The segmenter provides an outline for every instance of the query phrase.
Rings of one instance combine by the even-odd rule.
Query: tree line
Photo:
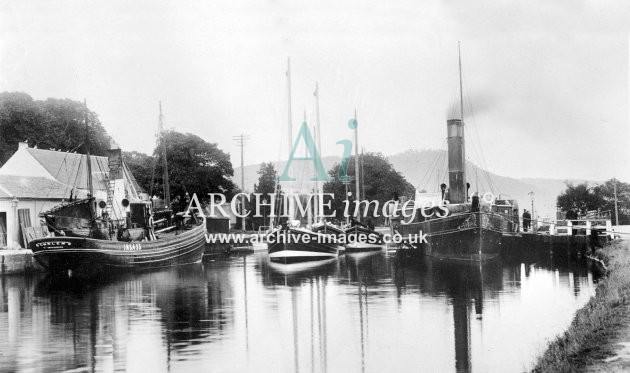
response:
[[[84,153],[86,141],[85,120],[89,123],[89,142],[91,155],[106,156],[112,141],[96,113],[90,110],[80,101],[50,98],[43,100],[35,100],[24,92],[2,92],[0,96],[0,167],[16,152],[19,142],[26,141],[32,147],[70,152]],[[163,198],[163,163],[161,145],[164,141],[169,175],[169,183],[172,197],[195,193],[202,199],[210,193],[223,193],[228,201],[240,190],[232,179],[234,171],[229,154],[219,148],[216,143],[211,143],[194,134],[167,130],[161,134],[152,155],[133,150],[123,151],[123,158],[140,187],[151,195]],[[368,153],[360,156],[364,176],[361,183],[362,199],[377,200],[382,204],[396,195],[413,196],[414,189],[381,153]],[[277,182],[277,171],[272,163],[262,163],[258,172],[259,177],[253,192],[262,193],[268,200],[271,193],[283,193]],[[334,193],[335,198],[332,202],[332,208],[341,217],[345,195],[345,186],[337,176],[340,167],[337,163],[328,173],[334,180],[324,184],[323,189],[325,193]],[[251,218],[246,222],[251,229],[264,224],[263,218]],[[354,175],[354,158],[350,158],[348,174]],[[153,137],[153,132],[145,135]],[[267,217],[271,211],[265,211]]]
[[[602,184],[590,185],[586,182],[578,184],[566,183],[567,189],[557,197],[557,205],[560,210],[565,213],[571,210],[581,215],[586,215],[589,211],[610,212],[613,224],[617,226],[616,215],[619,215],[619,224],[624,225],[630,224],[630,184],[619,181],[615,179],[609,179]],[[617,200],[617,210],[618,214],[615,214],[615,193]]]
[[[35,100],[24,92],[1,92],[0,97],[0,167],[16,152],[19,142],[27,141],[29,146],[44,149],[83,153],[86,141],[85,120],[89,123],[89,141],[91,154],[105,157],[112,141],[96,113],[88,109],[82,102],[68,99],[49,98],[45,100]],[[162,134],[152,155],[136,151],[123,151],[123,157],[140,187],[150,194],[163,198],[162,162],[161,141],[165,142],[170,187],[172,196],[183,196],[187,192],[206,197],[208,193],[223,193],[229,201],[240,190],[232,179],[234,171],[229,154],[219,148],[217,144],[208,142],[196,135],[169,130]],[[599,185],[589,186],[587,182],[575,185],[567,182],[567,188],[557,199],[557,205],[564,212],[572,210],[584,215],[589,211],[611,211],[611,216],[615,225],[615,183],[620,224],[630,224],[630,184],[611,179]],[[360,156],[363,176],[359,181],[363,199],[377,201],[381,204],[397,196],[413,196],[414,188],[392,165],[381,153],[368,153]],[[268,200],[271,193],[283,193],[276,181],[278,176],[273,163],[262,163],[258,172],[259,177],[253,192],[264,194]],[[343,216],[343,202],[346,197],[346,185],[337,177],[340,165],[336,164],[328,172],[333,180],[323,185],[323,192],[335,194],[331,207],[339,216]],[[250,218],[247,223],[250,230],[264,224],[263,218]],[[348,175],[355,175],[353,156],[348,163]],[[348,191],[354,193],[354,180],[348,186]],[[268,217],[271,211],[264,211]],[[354,197],[350,195],[348,199],[352,201]],[[153,136],[152,132],[145,136]]]
[[[88,109],[82,102],[68,99],[49,98],[45,100],[35,100],[26,93],[16,92],[2,92],[0,96],[0,167],[17,151],[19,142],[26,141],[30,147],[68,152],[85,153],[86,137],[86,118],[89,125],[89,146],[91,155],[106,156],[112,142],[96,113]],[[169,169],[169,180],[172,196],[184,196],[186,192],[202,195],[212,192],[221,192],[230,197],[239,190],[230,178],[234,173],[229,154],[220,149],[216,143],[209,143],[196,135],[169,130],[164,132],[160,138],[166,144],[166,156]],[[151,155],[135,151],[123,151],[123,157],[140,187],[146,192],[163,198],[162,187],[162,156],[159,142]],[[146,136],[154,137],[154,133],[147,133]]]
[[[49,98],[45,100],[35,100],[26,93],[16,92],[2,92],[0,96],[0,167],[8,160],[18,148],[18,143],[25,141],[32,147],[82,153],[86,137],[85,124],[86,116],[90,125],[89,138],[91,154],[104,156],[110,145],[110,138],[95,112],[86,109],[85,105],[81,102],[68,99],[61,99]]]
[[[388,201],[402,196],[413,197],[415,193],[415,188],[404,177],[401,173],[397,171],[385,156],[380,153],[371,152],[359,155],[359,160],[361,175],[358,181],[361,194],[361,200],[376,201],[381,208]],[[339,176],[340,164],[336,164],[327,172],[332,180],[323,184],[323,193],[332,193],[334,197],[330,202],[330,208],[325,207],[323,213],[327,215],[335,214],[337,224],[344,221],[344,202],[347,198],[351,205],[349,213],[352,214],[355,198],[354,193],[357,180],[353,178],[345,183]],[[254,187],[254,193],[262,193],[261,199],[271,202],[271,193],[282,196],[283,190],[277,181],[278,177],[274,163],[261,163],[258,173],[259,177]],[[247,229],[257,230],[260,226],[268,226],[270,222],[271,208],[264,205],[261,209],[262,217],[247,217],[246,222]],[[351,156],[348,163],[347,175],[356,175],[354,157],[356,156]],[[374,216],[375,204],[370,204],[367,211],[361,211],[361,217],[365,214],[369,217]],[[279,215],[283,208],[281,197],[276,196],[276,208],[275,215]],[[253,210],[255,206],[246,203],[247,210]],[[301,204],[306,207],[306,200]]]

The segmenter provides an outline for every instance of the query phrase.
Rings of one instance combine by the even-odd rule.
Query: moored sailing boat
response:
[[[352,219],[350,226],[344,230],[345,240],[345,248],[347,253],[353,253],[371,251],[377,251],[382,249],[383,235],[375,231],[370,220],[367,225],[360,221],[361,217],[361,212],[359,208],[357,220]],[[364,191],[363,176],[363,154],[359,155],[358,136],[358,123],[355,110],[354,122],[355,146],[354,162],[355,164],[355,199],[361,201],[361,190]],[[365,197],[365,192],[362,196]]]
[[[339,253],[339,247],[336,237],[314,232],[304,229],[289,226],[289,224],[285,224],[267,236],[268,246],[268,253],[271,261],[288,264],[298,262],[336,258]]]
[[[347,228],[344,233],[346,237],[346,246],[345,244],[346,253],[372,251],[380,251],[383,247],[383,235],[370,227],[369,227],[357,222],[354,226]]]
[[[181,231],[168,228],[158,231],[154,230],[153,214],[151,202],[122,200],[122,206],[130,209],[121,220],[112,220],[108,212],[113,210],[111,204],[113,203],[108,190],[108,202],[101,201],[99,206],[102,210],[101,216],[97,216],[97,208],[93,190],[89,146],[87,139],[85,145],[87,157],[88,181],[89,190],[87,198],[57,207],[42,214],[46,220],[52,235],[51,237],[35,239],[29,242],[28,247],[33,251],[34,257],[43,267],[52,272],[71,272],[84,275],[90,275],[98,272],[119,269],[155,268],[181,264],[186,264],[200,261],[203,254],[205,242],[205,225],[192,216],[193,223]],[[118,149],[118,162],[110,162],[110,176],[122,172],[123,163]],[[89,127],[86,115],[86,140]]]
[[[267,238],[269,259],[272,261],[288,264],[302,261],[319,260],[327,259],[337,257],[339,253],[339,246],[336,241],[336,237],[330,235],[299,228],[298,224],[294,224],[289,220],[279,228],[268,234]],[[288,143],[289,157],[292,152],[291,136],[292,132],[291,93],[291,87],[290,60],[288,60],[287,80],[288,94]],[[289,197],[289,210],[291,217],[294,210],[291,206],[295,201]],[[301,126],[306,126],[306,120]]]
[[[313,224],[311,228],[313,232],[331,235],[338,237],[345,235],[345,230],[338,226],[327,221],[321,221]]]

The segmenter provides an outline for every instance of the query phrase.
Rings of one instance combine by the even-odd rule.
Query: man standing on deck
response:
[[[524,232],[527,232],[530,227],[531,221],[531,215],[525,208],[522,216],[523,218],[523,228]]]

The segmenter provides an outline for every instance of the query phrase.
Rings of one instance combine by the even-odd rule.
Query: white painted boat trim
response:
[[[338,253],[328,253],[308,251],[288,250],[282,250],[269,254],[270,259],[271,258],[297,257],[334,257],[338,255]]]

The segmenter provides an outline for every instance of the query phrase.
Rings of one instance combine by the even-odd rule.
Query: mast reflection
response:
[[[339,273],[339,262],[336,258],[318,261],[287,264],[276,263],[266,260],[259,262],[264,285],[270,287],[289,287],[290,294],[293,340],[293,348],[294,372],[300,372],[302,365],[300,361],[301,352],[299,341],[303,330],[299,330],[299,325],[309,325],[301,319],[305,316],[301,312],[303,303],[301,298],[302,294],[308,294],[309,321],[310,325],[310,349],[311,357],[309,366],[311,371],[328,372],[327,324],[326,291],[328,280]],[[319,359],[314,358],[317,344],[317,352]]]
[[[0,277],[0,334],[7,337],[0,340],[0,370],[20,371],[27,367],[34,371],[170,371],[192,371],[201,366],[234,371],[257,371],[262,367],[275,371],[301,372],[403,370],[413,367],[429,371],[460,371],[519,370],[535,352],[535,344],[549,337],[545,328],[567,320],[566,305],[573,301],[576,308],[593,293],[592,276],[587,269],[573,268],[574,264],[550,264],[541,258],[538,262],[496,262],[468,265],[382,253],[344,255],[335,260],[294,266],[268,263],[264,255],[214,257],[197,267],[122,275],[93,283],[41,277]],[[524,347],[511,356],[513,343]],[[540,328],[527,328],[527,322],[535,322]],[[561,304],[561,308],[554,306],[554,298]]]
[[[360,342],[360,351],[361,371],[366,372],[366,347],[369,327],[368,320],[368,284],[371,278],[374,282],[377,278],[376,275],[386,268],[384,257],[378,252],[369,252],[365,253],[359,253],[347,255],[347,268],[348,282],[352,283],[356,283],[358,300],[359,312]]]
[[[428,257],[401,257],[395,262],[396,273],[394,277],[397,287],[401,288],[413,284],[419,284],[421,294],[432,296],[446,296],[452,306],[454,334],[455,367],[458,372],[472,372],[471,335],[471,318],[474,305],[474,311],[476,319],[482,319],[484,297],[492,297],[502,290],[503,284],[502,266],[499,260],[485,263],[472,263],[449,261],[441,261]]]

